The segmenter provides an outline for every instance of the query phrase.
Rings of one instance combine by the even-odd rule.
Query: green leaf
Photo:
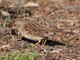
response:
[[[34,56],[30,54],[29,53],[28,60],[34,60]]]
[[[0,60],[5,60],[5,57],[0,56]]]

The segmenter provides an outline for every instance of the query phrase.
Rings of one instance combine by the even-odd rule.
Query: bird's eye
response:
[[[14,26],[16,26],[15,23]]]

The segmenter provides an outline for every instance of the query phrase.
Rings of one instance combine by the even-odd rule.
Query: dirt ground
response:
[[[37,42],[35,41],[29,40],[23,37],[20,37],[16,32],[18,31],[13,31],[12,28],[14,22],[20,20],[20,19],[24,19],[26,17],[32,18],[33,20],[33,18],[41,20],[49,20],[49,21],[51,20],[53,24],[59,28],[59,29],[63,29],[65,31],[69,32],[69,34],[65,34],[58,32],[54,32],[53,39],[54,40],[48,40],[45,45],[45,46],[40,49],[39,50],[40,45],[38,48],[35,49],[41,54],[39,55],[34,59],[37,60],[80,60],[80,1],[78,0],[39,0],[41,1],[35,0],[23,0],[23,5],[24,5],[28,3],[29,1],[33,1],[39,4],[41,6],[35,7],[32,6],[25,9],[25,15],[26,13],[25,17],[23,13],[24,11],[23,6],[22,7],[18,7],[21,5],[16,3],[18,3],[18,1],[14,0],[9,0],[11,1],[6,0],[5,2],[5,0],[1,0],[0,5],[0,55],[5,56],[5,55],[11,53],[9,52],[15,51],[24,52],[26,48],[27,48],[31,50],[33,47],[29,44],[34,44]],[[10,14],[10,19],[6,19],[6,14],[2,14],[1,10],[2,11],[4,11]],[[14,7],[9,7],[12,6]],[[13,1],[15,2],[12,2]],[[16,8],[15,6],[16,5]]]

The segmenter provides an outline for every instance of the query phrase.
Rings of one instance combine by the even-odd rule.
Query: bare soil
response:
[[[26,9],[26,12],[25,13],[29,15],[24,16],[27,17],[32,18],[32,16],[35,16],[35,19],[39,19],[43,20],[42,19],[54,21],[52,23],[60,29],[64,29],[66,31],[70,33],[65,35],[64,34],[56,32],[54,32],[53,40],[48,40],[45,45],[44,47],[39,46],[36,50],[37,51],[41,54],[34,59],[37,60],[80,60],[80,1],[78,0],[40,0],[40,2],[36,0],[37,1],[33,0],[30,0],[38,3],[41,5],[38,7],[28,7],[30,8]],[[15,51],[24,52],[26,49],[27,48],[31,50],[34,48],[29,44],[34,44],[37,42],[35,41],[29,40],[23,37],[21,37],[17,35],[17,31],[13,31],[12,28],[13,23],[16,21],[22,19],[20,18],[24,18],[23,14],[21,13],[24,12],[24,9],[21,8],[20,11],[19,10],[17,14],[18,7],[14,8],[15,7],[9,7],[9,0],[8,2],[3,0],[3,2],[0,2],[0,11],[4,11],[8,12],[10,15],[10,19],[8,20],[5,19],[7,18],[0,12],[0,55],[5,56],[5,55],[10,53],[11,52]],[[8,6],[5,5],[7,2]],[[5,26],[5,21],[6,21],[6,25]],[[16,4],[17,3],[13,2],[14,3]],[[23,3],[26,4],[26,3],[27,2]],[[4,4],[1,3],[6,3]],[[24,1],[26,0],[22,0]]]

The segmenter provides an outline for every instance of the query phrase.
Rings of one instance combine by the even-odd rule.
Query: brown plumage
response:
[[[56,32],[69,33],[64,31],[62,29],[58,29],[58,28],[53,26],[55,25],[50,22],[46,20],[41,21],[35,20],[23,20],[21,21],[16,21],[14,24],[13,28],[18,30],[19,33],[24,37],[30,39],[39,41],[38,42],[38,43],[42,41],[40,40],[42,40],[46,37],[51,38],[50,35],[54,34],[54,32]]]

